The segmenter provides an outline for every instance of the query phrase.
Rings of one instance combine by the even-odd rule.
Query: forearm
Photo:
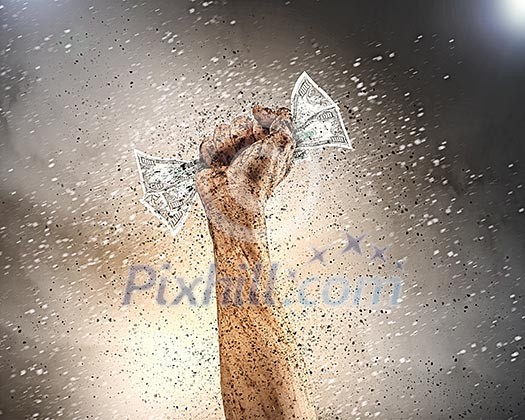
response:
[[[221,386],[227,420],[236,419],[314,419],[315,414],[307,399],[305,384],[306,380],[303,362],[300,357],[294,337],[288,326],[285,313],[273,291],[273,274],[271,268],[265,230],[249,232],[250,240],[230,236],[211,228],[215,256],[217,277],[216,281],[221,369]]]
[[[217,278],[216,283],[222,396],[227,420],[241,420],[262,419],[268,420],[315,419],[315,413],[307,398],[305,387],[304,365],[299,357],[293,334],[288,327],[284,311],[273,292],[273,281],[267,244],[264,211],[266,200],[290,170],[295,145],[290,111],[285,109],[274,110],[255,106],[253,110],[254,120],[236,118],[230,125],[221,124],[216,127],[213,137],[201,143],[201,159],[208,166],[197,173],[196,180],[197,190],[204,205],[214,246]]]
[[[260,305],[273,304],[273,290],[269,252],[265,232],[257,232],[253,230],[249,232],[244,231],[242,236],[236,237],[220,231],[212,230],[212,236],[216,269],[216,279],[217,301],[219,307],[226,307],[232,303],[238,306],[251,305]]]

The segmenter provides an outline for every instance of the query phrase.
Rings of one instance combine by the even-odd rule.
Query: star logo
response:
[[[324,254],[327,250],[328,249],[322,250],[320,251],[315,248],[313,248],[314,255],[311,259],[310,262],[313,262],[317,260],[324,264]]]
[[[365,234],[364,234],[356,238],[349,234],[345,232],[347,239],[347,243],[346,245],[343,249],[341,253],[343,254],[351,250],[354,250],[357,254],[361,255],[362,254],[361,250],[360,245],[361,240],[367,235]]]
[[[373,262],[375,259],[379,259],[384,262],[386,261],[384,255],[385,252],[387,248],[388,247],[380,248],[374,245],[373,247],[374,249],[374,254],[371,259]]]
[[[396,261],[395,266],[395,267],[401,271],[404,271],[404,266],[406,262],[406,257],[402,259]]]

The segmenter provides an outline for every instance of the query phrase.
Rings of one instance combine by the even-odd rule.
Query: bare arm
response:
[[[213,242],[217,274],[216,283],[218,314],[221,385],[226,420],[247,419],[315,419],[315,412],[307,397],[305,369],[282,307],[275,296],[267,294],[272,280],[264,211],[267,198],[290,170],[294,148],[289,111],[282,109],[276,112],[265,108],[254,107],[255,120],[239,117],[230,126],[222,125],[217,127],[213,138],[202,143],[201,158],[209,167],[198,174],[197,187],[205,208]]]

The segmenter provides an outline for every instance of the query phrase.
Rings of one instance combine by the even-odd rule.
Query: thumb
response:
[[[286,147],[291,148],[295,147],[294,134],[294,128],[291,111],[285,108],[281,108],[280,113],[271,124],[269,132],[270,134],[269,139],[277,143],[282,148]]]
[[[274,109],[268,107],[264,107],[256,104],[252,108],[252,112],[254,119],[258,122],[261,127],[265,129],[269,129],[274,121],[279,117],[286,118],[291,118],[291,113],[289,109],[284,107],[279,108],[274,110]]]

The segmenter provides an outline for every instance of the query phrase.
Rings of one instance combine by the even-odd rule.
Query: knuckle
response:
[[[277,110],[277,114],[280,118],[287,119],[292,119],[292,115],[291,110],[285,107],[282,107]]]
[[[256,120],[260,123],[263,128],[269,128],[275,119],[277,114],[272,109],[267,107],[263,107],[259,105],[255,105],[252,110],[254,116]]]
[[[216,126],[214,133],[214,137],[215,141],[219,144],[224,142],[228,140],[229,139],[230,129],[230,125],[226,124],[220,124]]]
[[[293,144],[293,140],[291,136],[283,131],[282,131],[277,132],[272,134],[272,138],[275,144],[282,150]]]
[[[232,122],[231,127],[231,136],[232,140],[236,143],[236,149],[240,145],[238,144],[240,139],[242,145],[242,141],[252,136],[252,120],[244,116],[240,116],[235,118]]]
[[[211,139],[205,139],[201,144],[199,150],[199,154],[202,161],[209,165],[211,162],[213,154],[212,151],[213,143]]]
[[[232,128],[238,129],[241,128],[241,129],[246,128],[249,124],[250,120],[248,117],[244,116],[238,116],[233,119],[231,124]]]

